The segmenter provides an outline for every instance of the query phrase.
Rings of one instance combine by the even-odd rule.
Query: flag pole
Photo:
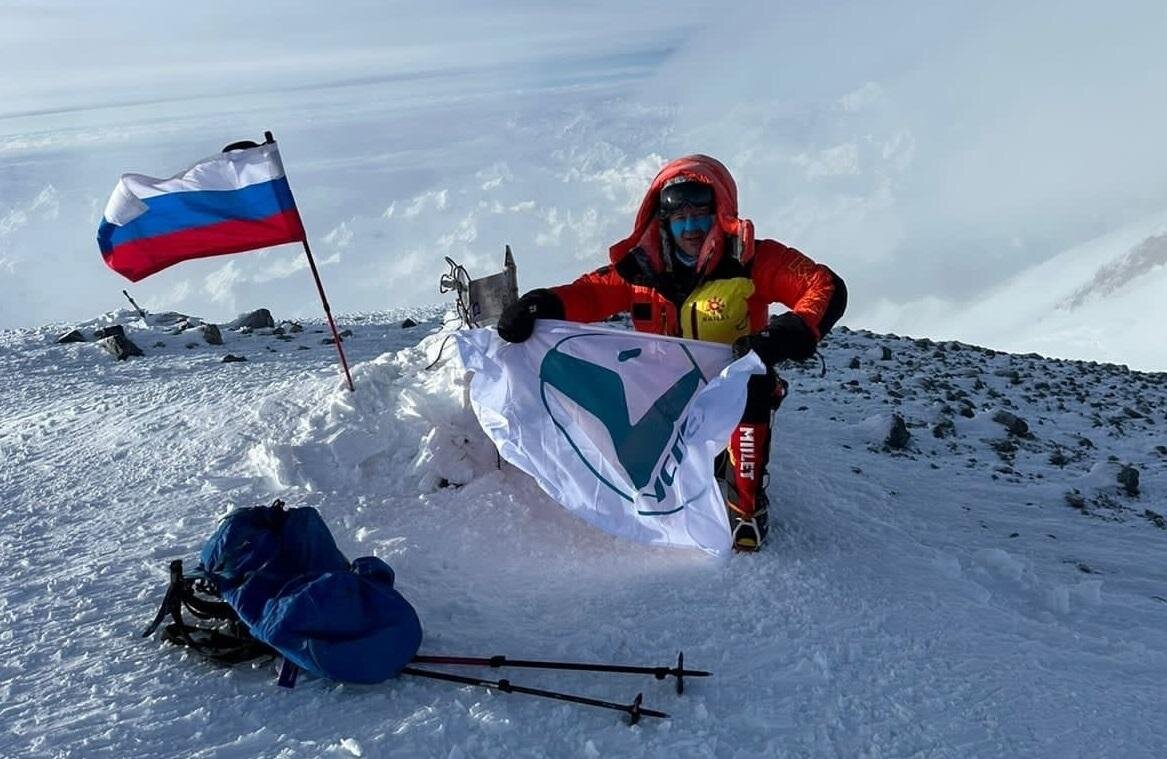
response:
[[[342,339],[338,333],[323,287],[317,268],[306,238],[303,245],[328,322],[330,327],[350,392],[355,390],[345,355],[342,345]]]
[[[314,259],[305,233],[302,243],[327,319],[347,382],[348,388],[351,392],[355,390],[345,354],[342,345],[342,338],[338,333]],[[265,138],[267,143],[274,143],[274,138],[271,131],[265,131]]]

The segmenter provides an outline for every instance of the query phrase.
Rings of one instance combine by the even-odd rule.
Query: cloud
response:
[[[642,86],[647,103],[676,105],[675,131],[668,141],[681,152],[706,151],[729,163],[739,182],[742,208],[759,222],[759,233],[776,236],[859,276],[857,284],[909,303],[934,291],[961,302],[1045,257],[1167,205],[1162,178],[1167,172],[1161,136],[1167,132],[1167,105],[1156,84],[1167,80],[1167,58],[1160,53],[1167,26],[1161,4],[1149,1],[1107,5],[1075,0],[1064,3],[963,3],[947,0],[925,6],[894,0],[879,5],[845,0],[811,6],[763,2],[739,4],[733,28],[713,28],[694,38]],[[875,260],[895,261],[896,267],[870,267]]]
[[[59,194],[54,186],[50,184],[45,187],[37,196],[34,200],[29,209],[30,213],[38,215],[41,219],[56,219],[59,215]]]
[[[1167,76],[1167,21],[1159,2],[936,2],[835,0],[818,4],[749,0],[735,5],[732,25],[714,5],[678,0],[668,10],[609,0],[553,8],[521,1],[404,6],[362,2],[339,16],[308,0],[284,3],[278,30],[257,40],[245,31],[268,12],[221,0],[178,8],[59,3],[50,12],[16,15],[0,27],[0,116],[24,113],[1,138],[0,253],[19,276],[0,278],[0,302],[28,289],[53,295],[7,319],[42,321],[108,309],[108,293],[118,284],[94,252],[92,229],[117,174],[131,169],[164,176],[232,139],[275,128],[299,203],[323,261],[333,262],[328,291],[338,312],[431,302],[448,253],[484,274],[498,269],[504,244],[514,246],[523,289],[558,284],[607,261],[607,246],[626,235],[645,187],[666,159],[697,151],[717,156],[734,170],[743,213],[755,221],[759,236],[780,239],[835,267],[851,284],[854,317],[920,313],[920,333],[930,297],[960,309],[1031,264],[1167,206],[1166,102],[1159,91]],[[160,298],[183,280],[195,281],[184,306],[198,313],[221,307],[201,281],[210,275],[216,297],[261,298],[274,309],[306,310],[299,285],[289,282],[304,264],[300,253],[240,255],[232,271],[216,261],[189,262],[135,285],[135,297]],[[227,78],[242,85],[226,95],[213,83]],[[79,273],[72,281],[55,276],[65,265]],[[163,32],[178,26],[186,30],[178,41]],[[141,59],[164,60],[164,67],[141,67]],[[888,306],[864,312],[878,297]]]
[[[436,241],[437,250],[447,250],[456,246],[467,246],[475,242],[478,236],[475,212],[469,212],[460,220],[454,226],[449,232],[438,237]]]
[[[297,275],[308,268],[307,257],[300,252],[289,249],[268,254],[260,253],[254,256],[256,263],[249,262],[248,272],[239,275],[235,285],[248,282],[257,283],[273,282]],[[326,258],[316,258],[318,266],[339,261],[340,253],[335,252]],[[262,260],[262,264],[257,263]]]
[[[336,250],[341,250],[349,247],[352,245],[355,235],[349,223],[354,220],[349,220],[343,221],[327,233],[322,239],[325,244]]]
[[[878,83],[869,81],[858,88],[841,96],[837,102],[844,111],[851,113],[860,111],[880,101],[884,96],[884,90]]]
[[[24,210],[20,209],[12,209],[3,216],[0,220],[0,236],[5,236],[11,234],[28,223],[29,219],[28,213]]]
[[[405,209],[402,215],[406,218],[411,218],[416,217],[429,208],[433,209],[442,210],[447,208],[449,195],[447,188],[435,191],[429,191],[415,197]]]
[[[483,170],[476,172],[475,177],[480,183],[479,188],[484,191],[495,189],[499,187],[505,182],[509,182],[513,180],[514,176],[506,162],[500,161]]]
[[[162,304],[167,304],[163,308],[168,309],[172,307],[168,304],[180,304],[193,294],[194,286],[191,281],[180,281],[174,283],[164,291],[154,296],[150,302]]]
[[[236,260],[232,259],[205,277],[203,283],[203,290],[215,303],[224,304],[233,304],[235,300],[234,288],[244,279]]]
[[[22,207],[18,206],[9,209],[0,219],[0,237],[11,235],[21,228],[26,226],[35,221],[49,221],[57,219],[60,213],[60,206],[59,193],[52,184],[48,184],[29,202]]]
[[[792,163],[803,168],[808,179],[839,176],[857,176],[861,173],[859,163],[859,151],[856,143],[850,142],[820,151],[813,155],[803,153],[793,156]]]

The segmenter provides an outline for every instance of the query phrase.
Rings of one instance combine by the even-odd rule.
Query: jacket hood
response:
[[[707,274],[715,268],[725,254],[727,243],[734,244],[735,250],[730,253],[738,256],[744,264],[752,258],[754,245],[752,222],[738,218],[738,201],[736,184],[728,169],[720,161],[705,155],[695,154],[672,160],[663,167],[649,186],[638,210],[631,235],[610,247],[610,259],[616,265],[638,247],[643,253],[649,266],[657,273],[667,270],[662,242],[662,229],[659,218],[659,193],[666,185],[679,181],[697,181],[711,186],[714,190],[716,222],[707,236],[698,255],[695,267],[698,274]]]

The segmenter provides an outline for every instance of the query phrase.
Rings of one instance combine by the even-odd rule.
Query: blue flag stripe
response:
[[[235,190],[176,192],[144,199],[147,211],[122,227],[103,220],[99,227],[98,237],[101,250],[107,253],[120,244],[134,240],[144,239],[232,220],[259,220],[296,207],[286,177],[276,179]]]

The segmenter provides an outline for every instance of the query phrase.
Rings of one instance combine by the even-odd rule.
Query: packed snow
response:
[[[219,324],[222,345],[211,345],[200,318],[116,312],[88,322],[0,332],[0,373],[7,391],[0,417],[0,554],[5,558],[0,615],[0,756],[394,756],[413,757],[562,756],[1164,756],[1167,752],[1161,697],[1167,670],[1167,439],[1167,376],[838,328],[824,344],[825,375],[817,362],[785,369],[792,391],[778,415],[770,476],[773,530],[764,551],[718,562],[697,551],[652,549],[609,536],[568,515],[523,474],[499,460],[465,404],[465,383],[442,308],[351,315],[340,319],[356,392],[346,390],[325,325],[305,320],[255,328]],[[346,556],[377,555],[391,564],[426,629],[421,652],[668,665],[682,649],[688,666],[715,672],[688,682],[684,696],[651,677],[524,671],[505,672],[513,682],[628,703],[643,691],[646,705],[673,715],[629,727],[613,712],[405,677],[360,688],[305,678],[292,691],[276,687],[271,662],[224,669],[142,633],[161,600],[170,559],[193,560],[218,519],[234,507],[267,504],[275,498],[320,509]],[[93,339],[93,331],[117,323],[145,355],[119,362]],[[58,345],[57,338],[75,327],[86,341]],[[499,670],[462,671],[494,679]]]

